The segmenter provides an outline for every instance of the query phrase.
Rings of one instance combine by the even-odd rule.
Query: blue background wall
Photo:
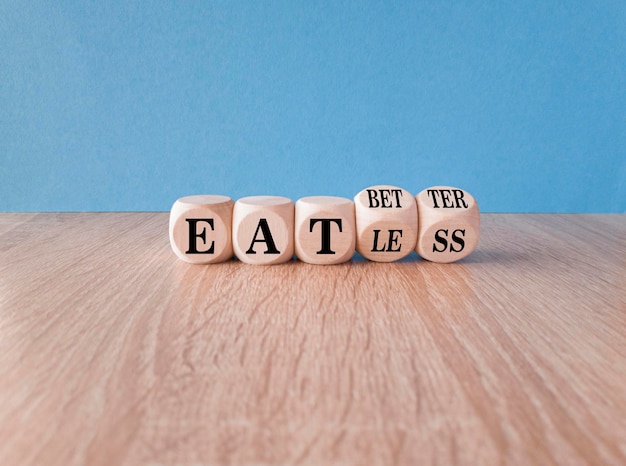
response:
[[[393,183],[415,192],[437,183],[463,187],[475,195],[483,211],[626,212],[626,2],[495,2],[194,2],[22,1],[0,0],[0,210],[168,210],[175,199],[186,194],[217,193],[238,197],[256,194],[278,194],[294,198],[315,194],[351,196],[370,184]]]

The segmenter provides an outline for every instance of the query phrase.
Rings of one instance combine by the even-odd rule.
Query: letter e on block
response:
[[[424,190],[416,196],[418,210],[419,228],[416,251],[421,257],[433,262],[446,263],[458,261],[468,256],[476,247],[479,239],[480,217],[478,205],[472,195],[461,189],[445,186],[436,186]]]
[[[342,263],[350,260],[354,254],[355,248],[355,214],[354,203],[347,198],[328,196],[312,196],[301,198],[296,202],[295,211],[295,251],[299,260],[312,264],[329,265]]]
[[[231,259],[233,255],[231,226],[234,201],[229,197],[217,195],[197,195],[180,198],[174,203],[170,212],[169,227],[170,244],[174,253],[185,262],[196,264],[206,264],[222,262]]]

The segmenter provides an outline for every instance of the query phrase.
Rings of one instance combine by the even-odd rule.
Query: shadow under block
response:
[[[311,264],[327,265],[338,264],[351,260],[355,250],[355,216],[354,203],[350,200],[342,197],[322,196],[303,197],[297,201],[295,207],[295,249],[298,259]]]
[[[235,254],[241,261],[249,264],[268,265],[283,263],[292,259],[294,252],[294,203],[289,198],[274,196],[252,196],[239,199],[235,203],[233,211],[233,247]]]
[[[476,247],[479,239],[480,217],[478,205],[473,196],[466,191],[456,188],[445,186],[436,186],[424,190],[416,196],[419,219],[419,231],[416,252],[423,258],[433,262],[445,263],[454,262],[468,256]]]
[[[361,255],[370,260],[380,262],[389,262],[398,260],[408,255],[414,250],[416,242],[418,229],[418,220],[416,203],[413,195],[404,189],[386,185],[379,185],[367,188],[358,193],[354,199],[356,215],[356,249]]]
[[[169,235],[171,248],[178,257],[186,262],[196,264],[206,264],[222,262],[231,259],[233,255],[232,240],[232,215],[234,203],[232,199],[226,196],[216,195],[196,195],[180,198],[174,203],[170,212],[169,225]]]

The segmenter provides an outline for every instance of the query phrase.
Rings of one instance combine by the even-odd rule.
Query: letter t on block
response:
[[[312,196],[302,198],[297,201],[295,208],[295,249],[297,257],[302,261],[313,264],[323,264],[327,265],[343,263],[350,260],[354,254],[355,248],[355,211],[354,204],[350,199],[328,196]]]
[[[196,264],[206,264],[226,261],[233,256],[231,227],[234,202],[229,197],[216,195],[197,195],[180,198],[174,204],[170,212],[169,232],[170,244],[175,254],[183,261]]]

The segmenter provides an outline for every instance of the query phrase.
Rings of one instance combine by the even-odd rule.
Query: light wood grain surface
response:
[[[361,259],[335,266],[318,266],[297,262],[274,266],[253,266],[234,261],[213,265],[189,265],[177,259],[168,246],[168,213],[0,214],[0,465],[234,464],[386,465],[391,464],[522,464],[626,464],[626,215],[483,215],[479,247],[470,257],[456,264],[431,264],[412,255],[398,263],[372,263]]]

